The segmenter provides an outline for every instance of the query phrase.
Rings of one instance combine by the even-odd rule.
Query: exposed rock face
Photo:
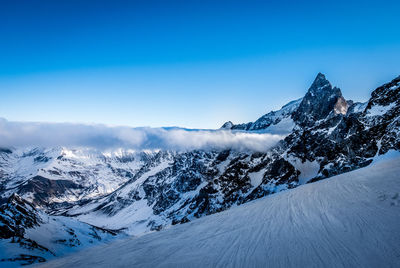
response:
[[[323,178],[334,175],[367,165],[371,162],[371,158],[376,155],[385,153],[390,149],[399,150],[399,114],[400,106],[398,102],[399,94],[399,80],[398,78],[389,83],[384,85],[373,92],[370,100],[362,112],[354,113],[349,113],[346,117],[341,114],[331,117],[328,116],[325,120],[311,127],[300,129],[289,136],[285,139],[286,146],[299,157],[312,161],[320,158],[320,175],[313,179]]]
[[[324,119],[333,111],[336,104],[339,98],[343,98],[340,88],[333,87],[323,74],[319,73],[311,86],[300,104],[298,109],[293,113],[293,118],[299,125],[304,126],[312,126],[316,121]]]
[[[49,199],[54,198],[65,196],[68,192],[73,195],[73,191],[83,187],[75,183],[68,180],[51,180],[41,176],[35,176],[28,181],[20,187],[18,193],[22,195],[25,194],[33,194],[33,201],[35,205],[45,205]]]
[[[362,122],[369,127],[368,131],[372,137],[374,139],[379,150],[379,154],[385,153],[391,149],[400,150],[400,140],[399,142],[400,134],[400,76],[390,82],[378,88],[372,92],[371,97],[361,117]]]
[[[0,239],[9,239],[10,243],[19,245],[21,249],[25,249],[33,252],[37,251],[45,254],[50,252],[48,249],[40,245],[35,241],[25,237],[26,229],[33,228],[38,226],[43,223],[38,211],[28,202],[16,194],[13,194],[7,201],[0,206]],[[19,254],[16,256],[11,256],[10,258],[0,259],[0,264],[6,261],[15,262],[19,262],[23,265],[32,264],[36,262],[44,262],[45,260],[43,257],[31,255],[32,254]]]
[[[348,110],[349,106],[345,99],[343,97],[339,97],[337,100],[336,105],[335,103],[334,110],[335,114],[339,114],[346,115]]]
[[[87,244],[97,244],[104,240],[109,240],[113,237],[118,235],[117,232],[100,228],[79,222],[74,219],[68,219],[64,217],[54,217],[46,215],[43,211],[36,209],[33,204],[16,194],[14,194],[0,205],[0,243],[10,243],[5,245],[11,249],[0,253],[0,265],[5,262],[13,262],[22,265],[26,265],[39,262],[43,262],[47,259],[73,251],[82,247],[87,247]],[[12,249],[17,247],[21,250]]]
[[[7,201],[0,206],[0,238],[23,237],[25,228],[32,228],[39,225],[42,221],[36,209],[28,202],[16,194],[12,194]]]

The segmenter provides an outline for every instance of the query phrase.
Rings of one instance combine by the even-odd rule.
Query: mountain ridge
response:
[[[341,114],[346,115],[349,108],[353,105],[352,101],[346,101],[342,94],[340,89],[336,87],[332,87],[331,83],[327,80],[325,75],[319,72],[304,97],[291,101],[286,104],[279,110],[270,112],[262,116],[254,122],[245,123],[236,125],[229,121],[228,121],[222,125],[221,129],[244,130],[250,131],[255,130],[268,129],[268,127],[276,125],[285,119],[293,119],[293,125],[311,125],[317,121],[326,117],[333,110],[337,114]]]
[[[109,230],[118,230],[131,235],[141,235],[147,232],[157,231],[172,225],[183,223],[228,209],[268,195],[364,167],[370,164],[376,156],[384,154],[391,150],[400,150],[400,76],[373,91],[368,103],[355,103],[345,100],[340,90],[334,87],[319,73],[304,97],[283,106],[281,110],[268,113],[253,123],[243,124],[243,128],[232,128],[223,131],[245,131],[285,132],[284,138],[274,147],[266,152],[243,152],[232,150],[194,150],[183,152],[166,150],[142,152],[131,152],[127,151],[111,154],[84,148],[34,148],[22,150],[0,150],[1,197],[5,200],[16,192],[43,213],[63,222],[67,219]],[[82,240],[91,239],[85,230]],[[50,257],[39,252],[37,256]]]

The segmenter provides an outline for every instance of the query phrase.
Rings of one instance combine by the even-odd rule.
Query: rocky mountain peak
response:
[[[325,75],[321,73],[318,73],[316,77],[307,92],[305,96],[310,95],[314,98],[314,94],[323,94],[328,95],[325,93],[338,93],[338,95],[341,95],[340,89],[335,87],[332,87],[331,83],[327,80]]]
[[[335,114],[346,114],[348,105],[343,97],[340,89],[336,87],[332,87],[331,83],[327,80],[324,74],[318,73],[316,77],[299,106],[299,107],[293,114],[293,119],[300,125],[312,125],[316,121],[326,118],[333,110]]]
[[[332,87],[329,81],[327,80],[325,75],[321,73],[318,73],[312,84],[309,89],[309,92],[317,93],[319,91],[326,88],[331,87]]]
[[[273,111],[264,115],[254,122],[236,125],[229,121],[224,124],[221,129],[259,130],[266,129],[272,125],[277,125],[284,119],[293,119],[294,123],[301,126],[311,126],[317,121],[325,118],[329,115],[346,115],[350,106],[343,96],[340,89],[336,87],[333,87],[324,74],[320,73],[319,72],[304,97],[294,101],[290,102],[277,111]],[[290,124],[287,129],[292,129]],[[289,122],[288,120],[283,122]]]

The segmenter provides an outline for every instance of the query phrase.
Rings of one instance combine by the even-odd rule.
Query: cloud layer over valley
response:
[[[86,147],[92,147],[101,149],[112,148],[127,148],[139,150],[155,149],[174,150],[217,149],[232,149],[242,151],[267,151],[285,136],[267,133],[260,133],[238,132],[227,130],[192,130],[177,128],[148,128],[112,127],[104,125],[75,124],[67,123],[52,123],[18,122],[9,121],[0,118],[0,147],[17,147],[37,146],[46,147],[65,146]]]

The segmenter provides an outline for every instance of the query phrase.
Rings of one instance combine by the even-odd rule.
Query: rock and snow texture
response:
[[[334,111],[337,115],[338,114],[346,115],[348,110],[349,106],[345,99],[343,97],[339,97],[334,107]]]
[[[130,178],[141,166],[147,154],[143,152],[137,152],[126,150],[101,151],[87,148],[71,149],[63,147],[49,149],[41,148],[27,148],[15,150],[11,153],[0,153],[0,168],[2,172],[0,179],[3,190],[1,194],[4,198],[17,187],[20,195],[32,195],[36,198],[28,198],[37,203],[44,202],[51,202],[76,201],[85,198],[94,198],[103,196],[112,192],[118,188]],[[51,190],[44,188],[52,188],[52,192]]]
[[[0,205],[15,193],[33,205],[42,219],[53,217],[56,222],[63,222],[67,228],[80,222],[85,225],[85,230],[98,227],[115,230],[119,229],[126,234],[139,235],[168,228],[172,225],[189,222],[210,214],[214,214],[265,196],[364,167],[370,164],[374,158],[391,150],[400,151],[400,77],[376,89],[367,103],[356,103],[345,101],[339,89],[331,86],[323,74],[319,74],[303,99],[291,102],[280,110],[266,115],[242,129],[236,125],[226,124],[233,129],[213,131],[227,137],[242,137],[248,143],[248,135],[281,131],[284,138],[272,148],[262,140],[256,142],[268,149],[259,151],[244,151],[215,149],[178,151],[166,150],[134,151],[126,149],[75,148],[71,147],[41,148],[0,148]],[[51,245],[35,236],[31,225],[13,231],[19,239],[34,239],[32,243]],[[81,241],[92,239],[87,231],[81,233]],[[6,220],[4,228],[13,228],[15,222]],[[35,230],[46,230],[41,220]],[[1,240],[6,244],[16,246],[8,240]],[[57,256],[62,255],[58,250]]]
[[[0,206],[0,267],[12,267],[40,262],[82,249],[88,247],[109,241],[117,237],[126,237],[116,232],[100,228],[81,222],[74,218],[59,216],[50,216],[43,212],[35,209],[33,205],[14,193],[7,201]]]
[[[400,232],[398,228],[400,219],[400,153],[394,153],[392,157],[378,161],[367,167],[312,184],[308,184],[289,191],[282,192],[220,213],[202,218],[187,224],[172,227],[167,230],[121,241],[105,246],[95,248],[49,262],[41,267],[202,267],[360,267],[400,267]]]
[[[293,113],[293,118],[299,125],[306,126],[312,126],[319,120],[325,119],[333,111],[337,114],[342,114],[347,112],[347,103],[343,97],[340,89],[336,87],[333,87],[323,74],[319,73],[311,86],[299,105],[298,109]]]
[[[234,125],[231,121],[224,123],[221,129],[242,130],[251,131],[260,131],[272,133],[283,134],[287,134],[291,132],[295,124],[291,117],[293,113],[299,106],[302,100],[303,99],[299,99],[290,102],[277,111],[272,111],[264,115],[254,122],[247,123],[243,124]]]

